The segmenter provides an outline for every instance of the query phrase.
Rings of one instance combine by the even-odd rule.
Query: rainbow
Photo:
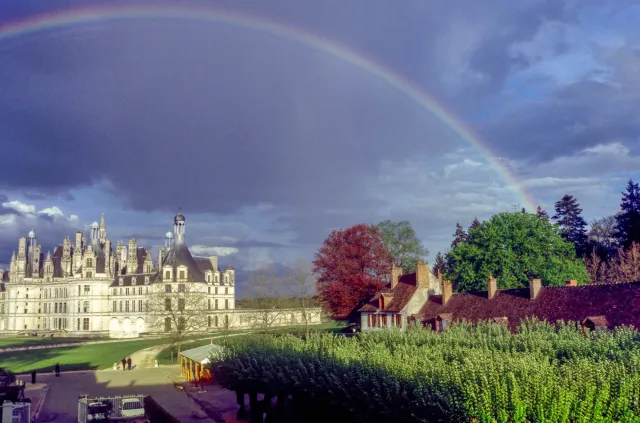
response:
[[[293,41],[329,54],[346,62],[378,78],[406,95],[415,102],[429,111],[483,155],[507,185],[511,186],[516,192],[523,206],[532,211],[536,208],[535,202],[531,199],[522,185],[489,149],[484,142],[451,113],[443,107],[432,97],[422,91],[400,74],[344,46],[326,38],[306,32],[298,28],[287,26],[260,18],[208,9],[179,6],[110,6],[72,9],[51,13],[36,15],[20,21],[5,23],[0,26],[0,44],[4,41],[40,32],[77,25],[114,20],[165,19],[180,19],[224,24],[262,32]]]

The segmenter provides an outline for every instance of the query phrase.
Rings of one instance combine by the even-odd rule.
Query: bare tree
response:
[[[312,264],[303,258],[298,258],[295,264],[288,273],[287,280],[293,290],[292,295],[295,301],[296,307],[299,309],[305,329],[306,336],[309,336],[309,323],[311,319],[312,296],[315,291],[315,287],[316,281],[312,269]]]
[[[618,251],[618,256],[616,262],[616,269],[615,267],[616,279],[619,282],[632,282],[640,280],[640,244],[633,242],[628,249],[624,249],[620,248]]]
[[[248,279],[248,292],[250,299],[250,307],[254,312],[247,315],[250,325],[255,328],[267,329],[279,323],[284,315],[282,310],[284,301],[284,293],[286,285],[285,279],[278,276],[274,266],[265,266],[251,273]]]
[[[190,282],[182,282],[180,283],[162,283],[154,286],[154,291],[151,295],[149,305],[154,317],[151,327],[156,331],[165,333],[177,347],[178,352],[185,338],[191,334],[206,331],[208,326],[206,285]]]

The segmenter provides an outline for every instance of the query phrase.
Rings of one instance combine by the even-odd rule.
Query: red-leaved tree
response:
[[[330,313],[336,319],[351,319],[356,317],[354,312],[385,286],[390,270],[392,259],[386,250],[380,232],[374,225],[359,224],[345,230],[334,230],[324,242],[320,250],[316,253],[313,263],[313,270],[318,275],[317,282],[317,296],[325,311]]]

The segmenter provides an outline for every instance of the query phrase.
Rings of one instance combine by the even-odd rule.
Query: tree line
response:
[[[524,210],[498,213],[483,223],[475,218],[467,229],[457,222],[449,253],[437,253],[431,267],[433,271],[452,281],[456,291],[463,292],[486,289],[486,282],[490,275],[496,277],[500,289],[526,287],[531,278],[541,278],[546,285],[563,285],[565,280],[574,279],[579,283],[640,281],[640,187],[630,179],[621,199],[620,211],[614,215],[592,221],[588,231],[578,200],[568,193],[554,204],[554,214],[550,217],[540,206],[533,214]],[[314,257],[313,271],[317,278],[315,297],[325,310],[339,318],[357,319],[356,311],[387,284],[392,265],[402,267],[405,273],[415,272],[417,262],[426,259],[429,250],[420,243],[409,221],[395,222],[387,220],[376,225],[361,224],[345,229],[332,231]]]

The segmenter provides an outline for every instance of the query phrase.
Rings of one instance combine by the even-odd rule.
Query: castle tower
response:
[[[50,251],[48,251],[47,254],[44,265],[44,274],[45,278],[53,278],[54,266],[53,260],[52,260]]]
[[[178,213],[174,219],[174,233],[175,243],[183,244],[185,241],[185,235],[186,223],[184,215],[182,213]]]
[[[20,237],[19,240],[18,250],[18,254],[16,260],[16,278],[21,279],[25,277],[27,258],[26,253],[26,237]]]
[[[99,227],[99,231],[98,238],[100,243],[103,244],[107,242],[106,226],[105,222],[104,213],[101,214],[101,219]]]
[[[151,251],[147,248],[145,252],[146,254],[143,267],[143,272],[146,273],[151,273],[153,269],[153,264]]]
[[[83,258],[83,277],[89,279],[95,277],[96,267],[96,252],[92,244],[88,245],[88,246]]]
[[[110,270],[112,270],[112,259],[111,243],[109,239],[105,238],[103,247],[105,263],[105,273],[107,273],[107,276],[112,277],[114,276],[114,273]]]
[[[35,245],[34,249],[33,258],[32,277],[35,278],[39,278],[40,276],[41,259],[42,251],[42,246],[40,245]]]
[[[63,254],[61,259],[63,274],[66,276],[71,276],[72,274],[71,246],[71,241],[68,237],[63,240]]]
[[[83,242],[83,236],[82,232],[78,231],[75,237],[75,247],[72,254],[73,258],[72,260],[73,264],[73,271],[76,272],[79,270],[82,265],[82,254],[84,249]]]
[[[135,238],[130,238],[128,245],[128,250],[126,266],[126,274],[133,274],[137,272],[138,263],[137,256],[137,246]]]
[[[10,264],[10,281],[14,282],[15,281],[16,281],[17,272],[17,268],[16,255],[14,250],[12,253]]]

